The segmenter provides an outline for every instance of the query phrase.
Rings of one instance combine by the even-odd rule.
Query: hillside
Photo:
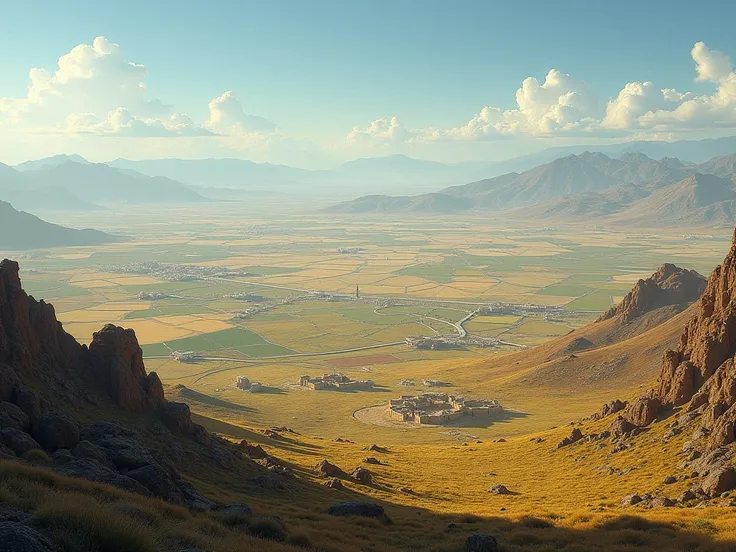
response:
[[[260,429],[248,426],[249,409],[240,407],[237,421],[222,418],[236,406],[178,386],[168,387],[168,396],[194,401],[194,415],[185,403],[169,401],[158,375],[146,372],[134,332],[109,325],[95,333],[89,348],[80,346],[60,327],[52,307],[27,296],[22,290],[16,263],[0,262],[0,458],[0,551],[62,552],[89,549],[104,552],[178,552],[182,550],[292,552],[307,549],[344,552],[417,550],[444,551],[504,550],[514,552],[540,550],[539,543],[555,542],[555,549],[585,552],[628,549],[633,541],[639,549],[662,551],[710,550],[724,552],[733,548],[733,508],[706,497],[694,500],[686,496],[679,509],[666,509],[659,497],[685,491],[687,480],[678,480],[662,489],[663,476],[677,471],[678,457],[665,451],[682,449],[684,434],[667,437],[663,423],[640,435],[604,435],[611,417],[577,424],[581,437],[565,441],[572,428],[563,427],[498,442],[460,441],[451,446],[398,445],[386,447],[296,434],[285,428]],[[689,311],[622,343],[649,356],[644,343],[665,345],[674,326],[693,313]],[[642,501],[652,509],[637,508],[635,518],[621,502],[624,495],[644,489],[657,494]],[[369,465],[369,479],[361,481],[341,469]],[[551,390],[536,389],[537,400],[554,401]],[[706,530],[692,524],[693,516],[707,516]],[[591,326],[599,330],[614,322],[613,318]],[[508,363],[526,353],[498,358]],[[579,377],[570,393],[580,396]],[[477,548],[478,541],[494,547]]]
[[[651,195],[635,203],[611,218],[617,222],[624,224],[628,223],[642,226],[703,225],[733,224],[736,220],[736,187],[731,177],[724,178],[708,174],[696,173],[678,182],[654,191]]]
[[[29,249],[49,247],[93,245],[120,241],[120,237],[95,230],[87,229],[73,229],[46,222],[31,214],[14,209],[10,203],[0,201],[0,248],[9,249]]]

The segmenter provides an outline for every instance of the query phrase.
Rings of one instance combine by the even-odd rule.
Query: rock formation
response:
[[[662,409],[689,404],[688,410],[699,416],[699,430],[696,435],[707,440],[706,449],[710,449],[736,441],[736,347],[736,231],[731,248],[723,263],[715,268],[698,303],[700,309],[683,330],[678,347],[665,353],[659,378],[656,387],[628,406],[624,412],[624,418],[639,426],[650,424]],[[664,281],[673,281],[672,276]]]
[[[599,322],[618,316],[626,323],[652,310],[669,305],[678,305],[690,303],[697,300],[705,288],[706,279],[695,271],[680,268],[668,263],[663,265],[650,277],[645,280],[641,279],[636,283],[633,289],[617,306],[612,308],[599,318]]]
[[[100,331],[94,333],[89,349],[90,364],[95,372],[95,379],[103,385],[111,398],[121,407],[129,411],[156,410],[166,404],[162,383],[155,372],[146,375],[141,348],[132,329],[125,329],[107,323]]]
[[[125,411],[146,413],[164,430],[191,436],[197,441],[214,447],[215,452],[224,450],[225,444],[214,442],[203,427],[193,423],[188,404],[167,402],[161,382],[155,373],[146,373],[139,344],[133,331],[110,325],[95,333],[90,347],[82,346],[61,328],[52,306],[27,295],[21,287],[18,264],[4,259],[0,264],[0,452],[4,458],[14,458],[35,449],[43,449],[52,455],[53,469],[64,474],[111,484],[129,490],[200,508],[209,508],[212,504],[180,477],[167,461],[145,448],[135,432],[111,422],[99,421],[81,428],[73,416],[84,401],[97,403],[98,392]],[[30,382],[38,383],[39,394],[30,387]]]

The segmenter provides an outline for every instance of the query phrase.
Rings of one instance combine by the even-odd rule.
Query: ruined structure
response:
[[[327,389],[342,390],[354,390],[369,389],[374,386],[373,380],[353,380],[341,373],[332,373],[317,377],[313,377],[308,375],[301,376],[299,382],[300,386],[313,390],[323,390]]]
[[[487,417],[501,411],[502,407],[497,400],[468,399],[444,393],[424,393],[417,396],[403,396],[389,401],[387,412],[391,419],[399,421],[431,425],[438,425],[456,420],[465,417]]]
[[[258,393],[264,391],[265,387],[262,383],[256,382],[251,382],[249,378],[245,376],[237,376],[236,381],[236,387],[241,390],[248,391],[252,393]]]
[[[170,355],[170,357],[179,362],[185,363],[186,362],[195,362],[201,359],[201,356],[197,353],[193,351],[183,351],[185,352],[177,351],[173,351]]]

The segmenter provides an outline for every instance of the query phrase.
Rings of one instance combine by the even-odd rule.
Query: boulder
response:
[[[503,485],[499,484],[495,485],[493,485],[489,490],[490,493],[498,495],[507,495],[511,494],[511,493],[508,488]]]
[[[727,491],[733,490],[736,486],[736,470],[731,466],[723,467],[713,471],[703,478],[700,487],[700,492],[707,497],[714,498]]]
[[[463,550],[463,552],[498,552],[500,549],[496,538],[490,535],[479,533],[477,533],[469,536],[466,540]]]
[[[74,448],[71,452],[73,456],[80,458],[90,458],[94,459],[110,468],[114,467],[109,458],[108,452],[103,448],[87,440],[81,440]]]
[[[331,478],[323,484],[325,487],[333,489],[344,489],[344,486],[341,480],[336,478]]]
[[[28,417],[19,407],[12,403],[8,402],[0,402],[0,429],[5,428],[12,428],[26,432],[30,429],[30,422]]]
[[[373,457],[367,457],[363,459],[363,463],[374,465],[380,465],[381,463],[377,458]]]
[[[20,386],[16,387],[13,397],[13,401],[28,417],[31,424],[38,422],[42,415],[42,411],[41,402],[38,396],[33,390],[26,386]]]
[[[331,463],[325,459],[320,462],[315,468],[315,471],[319,474],[325,477],[344,477],[346,474],[342,469]]]
[[[273,473],[269,473],[264,475],[253,478],[252,481],[255,485],[267,490],[283,490],[286,486],[286,481],[284,476]]]
[[[55,470],[62,475],[87,479],[91,481],[108,484],[128,491],[137,493],[146,496],[152,496],[151,492],[139,482],[134,479],[124,476],[93,459],[89,458],[75,458],[55,467]]]
[[[56,552],[57,550],[49,540],[34,529],[21,523],[9,521],[2,521],[0,524],[0,552]]]
[[[47,450],[51,452],[61,448],[70,449],[74,448],[80,439],[80,433],[78,427],[64,415],[60,413],[51,413],[43,415],[33,428],[33,434],[37,441]]]
[[[159,415],[164,425],[173,432],[187,434],[192,432],[191,412],[189,407],[186,403],[168,402],[160,411]]]
[[[215,507],[214,503],[203,495],[192,485],[190,483],[183,480],[177,480],[176,484],[182,496],[184,504],[185,504],[191,509],[197,511],[206,511],[211,510]]]
[[[389,451],[387,448],[379,446],[376,444],[371,444],[364,449],[364,450],[381,453],[388,453]]]
[[[227,470],[232,470],[235,466],[235,458],[233,454],[227,449],[218,447],[212,450],[212,459],[215,465]]]
[[[637,426],[627,420],[622,416],[617,416],[613,421],[609,427],[610,436],[613,440],[618,439],[628,434],[636,428]]]
[[[147,489],[155,496],[171,502],[178,503],[182,501],[182,497],[178,488],[172,479],[168,471],[158,464],[152,464],[127,472],[125,476],[137,481]]]
[[[663,484],[668,485],[673,484],[677,482],[677,478],[675,476],[669,475],[663,479]]]
[[[647,426],[655,420],[662,403],[658,398],[647,395],[641,397],[629,405],[624,411],[623,417],[635,426]]]
[[[354,501],[348,501],[346,502],[340,502],[333,505],[328,509],[327,514],[335,516],[358,516],[382,519],[385,515],[384,508],[378,504],[366,502]]]
[[[642,497],[637,494],[631,494],[625,496],[621,501],[621,506],[632,506],[637,504],[643,501]]]
[[[656,508],[667,507],[671,507],[675,506],[675,502],[667,497],[657,497],[652,500],[651,505]]]
[[[269,456],[267,452],[263,449],[261,445],[257,445],[249,444],[246,440],[242,440],[239,445],[240,449],[250,458],[265,458]]]
[[[31,436],[26,433],[14,428],[6,428],[0,431],[0,442],[11,450],[12,450],[15,455],[21,456],[30,450],[36,449],[40,449],[41,447]]]
[[[0,362],[0,401],[9,401],[13,398],[14,392],[20,384],[20,381],[15,371],[11,367],[4,363]]]
[[[685,490],[678,498],[678,502],[684,503],[693,500],[697,497],[695,493],[693,491],[689,490]]]
[[[616,399],[604,405],[600,411],[594,415],[593,414],[593,419],[601,419],[608,416],[619,412],[625,408],[628,403]]]
[[[582,439],[583,437],[582,431],[578,428],[574,428],[569,436],[568,436],[563,439],[558,443],[557,448],[561,448],[569,445],[578,441]]]
[[[374,481],[372,473],[367,469],[362,467],[358,467],[351,473],[350,477],[356,481],[362,484],[369,485],[373,485]]]

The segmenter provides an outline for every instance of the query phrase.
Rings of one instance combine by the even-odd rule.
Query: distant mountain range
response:
[[[121,241],[120,237],[95,230],[86,229],[78,230],[46,222],[31,214],[14,209],[9,203],[0,201],[0,249],[30,249],[50,247],[95,245]]]
[[[48,159],[25,163],[15,168],[0,164],[0,200],[10,201],[17,207],[32,210],[39,209],[72,210],[81,211],[99,209],[111,204],[182,203],[202,202],[209,200],[190,187],[166,177],[152,177],[130,170],[122,170],[103,164],[90,163],[78,156],[57,156]]]
[[[460,186],[449,187],[434,193],[407,197],[367,196],[334,205],[326,211],[334,213],[393,213],[404,212],[438,214],[471,211],[505,211],[524,218],[549,219],[593,219],[637,225],[715,225],[736,223],[736,154],[716,158],[698,165],[682,163],[679,159],[667,157],[655,160],[639,152],[627,152],[617,159],[596,151],[569,155],[521,173],[514,172]]]
[[[12,200],[29,208],[34,208],[34,199],[8,195],[8,180],[16,182],[10,187],[16,190],[61,187],[81,200],[76,202],[70,196],[58,203],[59,208],[89,209],[91,204],[124,203],[190,203],[208,198],[220,200],[240,200],[254,195],[279,194],[293,198],[309,198],[313,202],[351,199],[363,195],[398,195],[410,197],[472,182],[489,187],[489,180],[512,173],[525,174],[529,182],[517,181],[526,192],[517,195],[509,189],[488,194],[486,209],[495,201],[506,205],[511,194],[511,204],[526,204],[525,193],[539,201],[558,198],[560,192],[551,190],[544,196],[544,177],[559,183],[565,178],[553,171],[541,176],[538,184],[536,175],[526,173],[573,154],[579,156],[586,152],[602,153],[617,166],[629,162],[628,170],[643,171],[621,178],[622,173],[614,174],[616,167],[581,166],[580,170],[588,170],[588,184],[581,185],[583,174],[573,170],[575,180],[560,188],[576,194],[602,191],[623,181],[635,183],[657,178],[657,174],[648,171],[673,171],[665,159],[670,159],[685,168],[703,163],[715,156],[722,156],[736,151],[736,136],[717,139],[669,142],[640,141],[609,145],[555,147],[505,161],[445,163],[411,158],[404,155],[357,159],[330,170],[311,170],[238,159],[177,159],[133,160],[119,159],[103,164],[93,164],[78,155],[61,155],[23,163],[12,168],[0,165],[0,199]],[[402,208],[395,201],[390,209],[420,210],[433,204],[441,211],[463,210],[469,202],[435,199],[430,202],[407,200]],[[720,176],[733,173],[733,167],[723,166],[705,171]],[[611,208],[607,198],[596,197],[586,199],[585,203],[606,201],[605,208]],[[631,165],[638,154],[646,159],[635,168]],[[370,210],[366,201],[359,209]],[[567,170],[562,166],[555,166],[553,170]]]

